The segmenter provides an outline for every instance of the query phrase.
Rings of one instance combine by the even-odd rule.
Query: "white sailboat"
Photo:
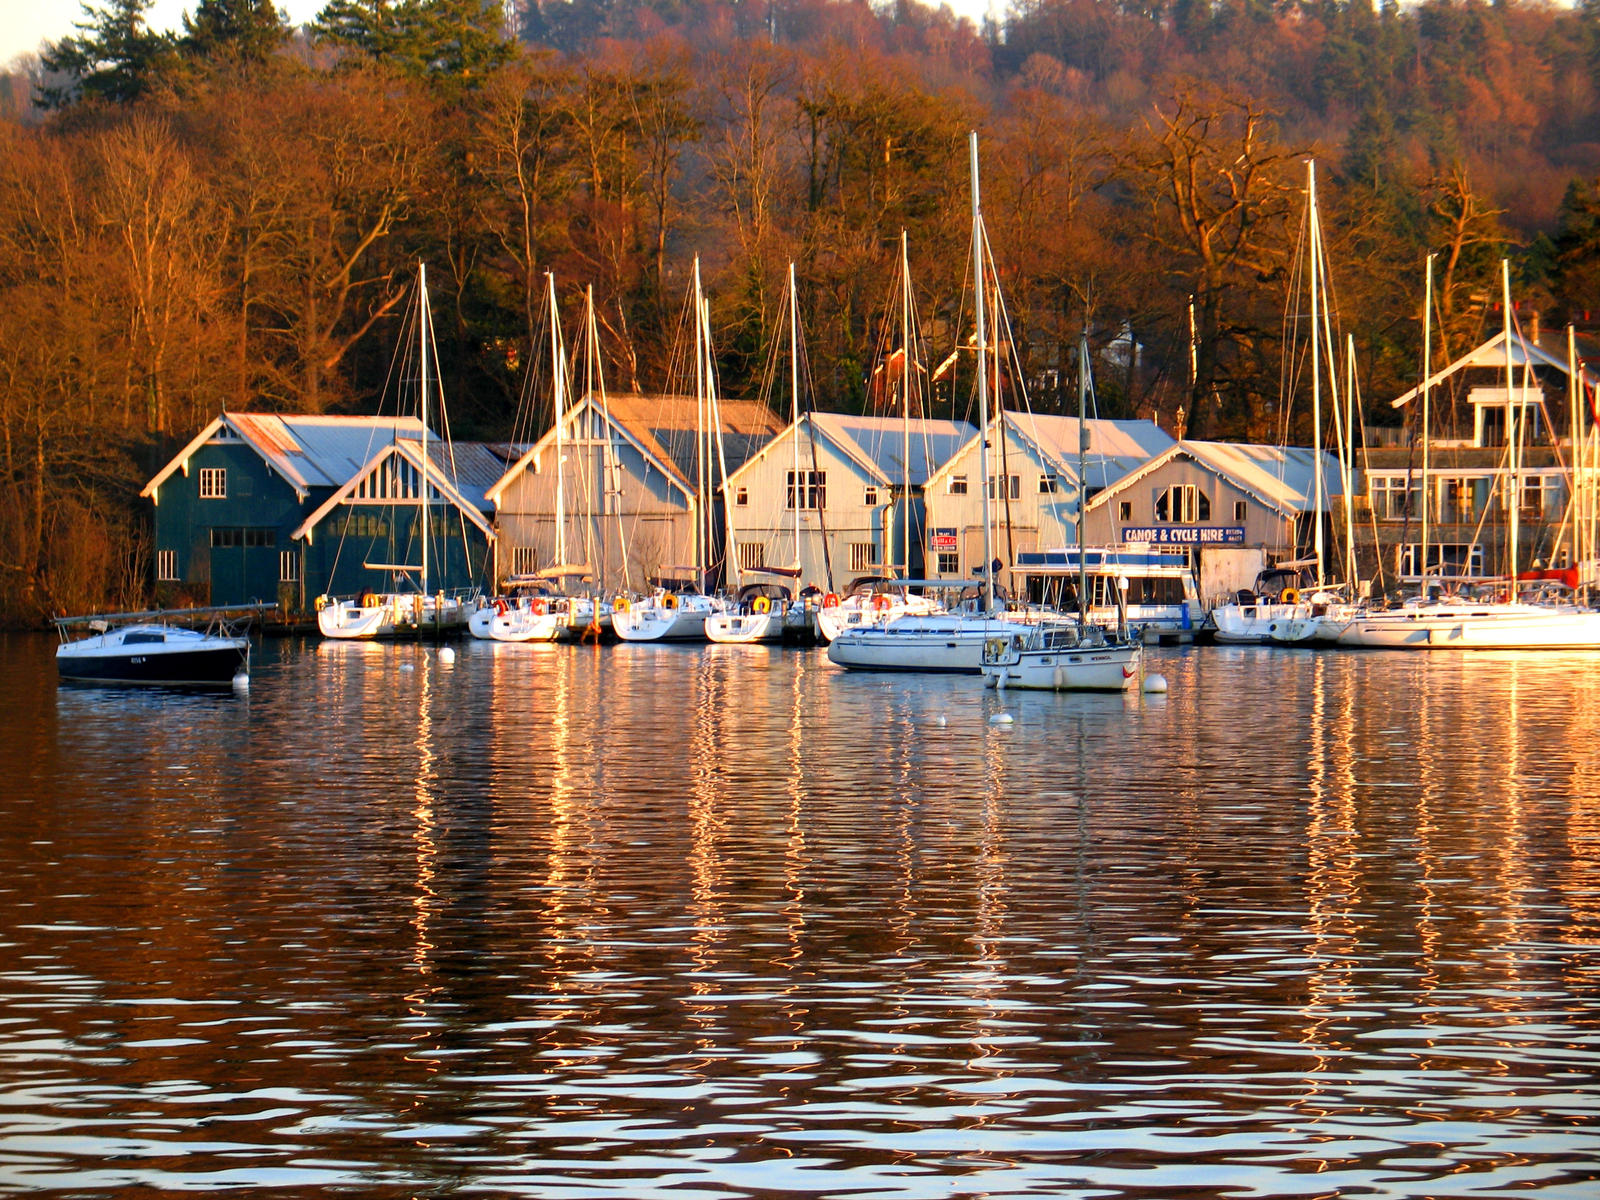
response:
[[[695,581],[690,586],[662,587],[641,601],[617,600],[612,617],[612,627],[618,638],[627,642],[706,642],[706,619],[727,610],[723,600],[703,593],[710,553],[711,533],[710,523],[712,470],[707,446],[715,436],[723,480],[727,475],[725,463],[721,461],[720,428],[714,366],[711,352],[708,308],[702,292],[699,259],[695,257],[692,302],[693,308],[696,391],[699,411],[696,452],[698,488],[695,509],[695,563],[691,569]],[[737,555],[730,553],[729,560],[737,573]]]
[[[1322,464],[1322,404],[1323,354],[1329,354],[1329,385],[1333,393],[1333,412],[1338,413],[1337,388],[1332,370],[1331,329],[1326,301],[1326,268],[1316,194],[1314,161],[1308,159],[1306,201],[1308,263],[1307,274],[1310,311],[1309,353],[1312,397],[1311,514],[1313,525],[1313,556],[1302,562],[1278,564],[1280,569],[1310,568],[1314,573],[1302,583],[1298,576],[1274,589],[1257,588],[1255,596],[1215,607],[1211,615],[1215,628],[1215,641],[1230,643],[1300,642],[1322,634],[1328,621],[1337,624],[1355,612],[1346,595],[1327,578],[1323,515],[1327,508],[1328,490]],[[1350,489],[1346,470],[1342,490],[1347,496]],[[1341,466],[1346,462],[1341,450]]]
[[[1077,618],[1046,619],[1026,629],[986,640],[980,665],[986,687],[1049,690],[1126,690],[1138,674],[1143,648],[1139,639],[1127,636],[1126,612],[1121,613],[1120,635],[1111,635],[1089,620],[1088,560],[1083,513],[1082,481],[1086,478],[1085,462],[1087,437],[1080,437],[1077,475],[1079,480]],[[1079,340],[1079,425],[1084,428],[1090,384],[1090,363],[1086,332]]]
[[[975,613],[949,612],[894,617],[881,624],[843,630],[828,643],[829,661],[849,669],[889,671],[979,673],[987,640],[1029,630],[1028,624],[1004,617],[995,600],[988,481],[989,404],[986,356],[995,350],[988,344],[986,324],[986,238],[980,203],[976,133],[969,134],[975,279],[978,404],[981,415],[979,453],[983,522],[984,571],[981,603]]]
[[[744,644],[781,642],[790,635],[788,624],[794,600],[788,589],[774,584],[756,584],[741,590],[739,600],[728,610],[712,614],[705,622],[705,634],[711,642]],[[792,410],[791,437],[793,456],[792,479],[799,480],[800,356],[797,296],[794,265],[791,261],[788,270],[787,310],[789,321],[791,406]],[[793,579],[800,576],[801,508],[797,497],[793,507],[794,562],[792,567],[780,573]]]
[[[1488,596],[1436,595],[1432,588],[1398,608],[1364,612],[1351,621],[1337,639],[1341,646],[1382,649],[1432,650],[1437,649],[1547,650],[1600,649],[1600,613],[1575,603],[1534,602],[1521,598],[1519,583],[1519,540],[1521,445],[1526,423],[1515,389],[1509,262],[1502,260],[1503,339],[1511,479],[1506,494],[1508,539],[1506,582]],[[1525,371],[1531,356],[1518,335]],[[1532,390],[1525,378],[1523,393]],[[1579,440],[1574,429],[1574,448]]]
[[[428,444],[430,388],[430,351],[434,343],[424,264],[419,264],[416,303],[416,317],[419,385],[418,400],[421,435],[415,501],[418,511],[420,561],[418,565],[365,563],[366,568],[386,571],[398,579],[417,579],[416,590],[368,591],[353,599],[319,601],[317,616],[319,629],[324,637],[336,640],[365,640],[423,633],[443,634],[458,631],[468,620],[469,607],[458,597],[431,591],[430,562],[434,508],[445,501],[431,477]]]

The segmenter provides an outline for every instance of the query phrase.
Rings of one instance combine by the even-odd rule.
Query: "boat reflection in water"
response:
[[[1255,648],[1145,649],[1146,668],[1170,679],[1167,695],[995,692],[969,677],[854,673],[777,648],[463,643],[451,661],[429,646],[269,643],[257,657],[274,684],[241,698],[55,689],[46,645],[0,640],[0,679],[24,783],[1,794],[2,1062],[10,1064],[9,1172],[32,1189],[71,1191],[257,1189],[413,1195],[470,1187],[494,1195],[844,1195],[1180,1195],[1201,1180],[1216,1194],[1580,1195],[1594,1177],[1592,1042],[1600,1030],[1589,948],[1600,942],[1593,722],[1600,655],[1307,655]]]

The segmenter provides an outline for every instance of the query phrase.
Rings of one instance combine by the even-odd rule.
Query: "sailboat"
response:
[[[581,581],[593,578],[589,565],[569,563],[567,554],[566,469],[567,412],[570,406],[569,368],[561,328],[554,273],[546,273],[551,339],[551,368],[553,391],[555,483],[554,488],[555,533],[554,564],[531,577],[512,578],[507,593],[472,615],[468,630],[480,639],[510,642],[551,641],[576,638],[584,631],[604,632],[600,621],[609,621],[609,609],[592,596],[579,594],[553,586],[556,581]],[[592,291],[589,292],[590,317],[592,321]]]
[[[1000,617],[995,597],[988,470],[989,410],[987,355],[996,351],[988,343],[986,327],[987,286],[985,281],[986,237],[979,192],[977,136],[969,134],[975,281],[978,405],[981,413],[979,451],[985,569],[981,582],[982,598],[975,612],[944,612],[893,617],[883,623],[844,630],[829,643],[828,654],[832,662],[847,669],[980,673],[986,641],[1028,631],[1029,625]]]
[[[430,355],[433,337],[425,264],[419,264],[416,303],[420,437],[420,452],[411,467],[416,477],[413,502],[416,506],[420,563],[414,565],[365,563],[366,568],[386,571],[397,580],[416,580],[415,590],[367,591],[350,600],[322,599],[317,610],[318,628],[324,637],[337,640],[365,640],[423,633],[441,634],[458,631],[467,621],[468,608],[459,597],[431,591],[430,564],[434,509],[445,502],[433,473],[428,448],[430,388]],[[396,514],[404,509],[395,502]]]
[[[1087,437],[1080,437],[1077,475],[1079,480],[1077,613],[1075,619],[1050,618],[1025,629],[986,639],[980,666],[986,687],[1049,690],[1126,690],[1138,675],[1143,648],[1139,637],[1115,636],[1089,621],[1089,593],[1083,500]],[[1087,333],[1079,340],[1079,426],[1084,429],[1090,373]]]
[[[1355,610],[1346,597],[1326,577],[1323,516],[1329,499],[1321,452],[1323,354],[1328,352],[1331,367],[1331,327],[1322,327],[1327,318],[1325,266],[1313,160],[1308,160],[1306,200],[1310,326],[1309,352],[1312,385],[1311,514],[1313,525],[1313,554],[1309,559],[1277,564],[1277,571],[1262,572],[1253,598],[1241,598],[1212,610],[1216,641],[1230,643],[1301,642],[1323,633],[1325,620],[1340,626]],[[1341,489],[1347,496],[1350,490],[1347,472]],[[1315,572],[1308,579],[1298,573],[1306,568]],[[1339,412],[1335,387],[1334,412]],[[1261,586],[1276,580],[1277,587]],[[1330,387],[1335,380],[1330,369]],[[1341,466],[1347,460],[1341,451]]]
[[[695,581],[689,586],[662,586],[646,599],[635,602],[616,600],[611,624],[618,638],[628,642],[705,642],[707,618],[727,610],[726,602],[703,592],[708,571],[712,530],[710,525],[712,472],[708,446],[715,435],[722,478],[726,479],[726,466],[720,456],[720,420],[710,339],[708,307],[702,292],[699,259],[695,257],[692,296],[696,390],[699,415],[696,450],[698,489],[694,506],[696,561],[691,570]],[[737,556],[730,553],[729,560],[736,566]]]
[[[792,636],[788,623],[795,600],[788,589],[772,583],[756,583],[742,588],[734,607],[707,617],[704,627],[707,638],[715,643],[775,643]],[[791,261],[788,270],[787,310],[789,320],[791,405],[792,409],[791,439],[794,464],[792,478],[799,481],[800,354],[797,297],[794,265]],[[776,570],[768,568],[769,572],[796,579],[800,576],[801,506],[797,501],[793,506],[794,561],[792,567]],[[805,614],[805,605],[801,603],[801,613]]]
[[[1502,299],[1508,441],[1511,475],[1508,496],[1507,582],[1496,595],[1475,597],[1458,594],[1438,595],[1426,585],[1421,595],[1396,608],[1370,611],[1358,615],[1339,635],[1338,644],[1351,647],[1422,650],[1445,649],[1600,649],[1600,613],[1577,604],[1527,601],[1520,596],[1519,535],[1522,442],[1526,423],[1519,394],[1515,389],[1509,262],[1502,259]],[[1519,334],[1516,340],[1527,373],[1530,355]],[[1525,376],[1522,397],[1531,390]]]

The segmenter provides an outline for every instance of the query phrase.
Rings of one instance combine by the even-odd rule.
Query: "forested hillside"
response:
[[[1438,356],[1459,352],[1493,321],[1499,259],[1511,256],[1517,296],[1548,323],[1600,316],[1600,3],[1339,3],[1028,1],[991,29],[915,3],[532,0],[509,15],[484,0],[333,0],[309,28],[290,30],[268,0],[199,0],[181,36],[151,34],[143,0],[108,0],[70,37],[0,80],[0,612],[13,618],[136,600],[146,574],[137,488],[174,445],[223,408],[373,412],[389,369],[401,297],[419,259],[428,263],[456,436],[509,434],[539,331],[546,271],[574,311],[593,284],[613,389],[665,387],[693,257],[708,280],[726,393],[758,395],[787,263],[795,262],[817,404],[861,409],[904,230],[925,334],[935,363],[971,335],[968,129],[979,133],[986,220],[1020,369],[1035,409],[1073,404],[1072,346],[1086,327],[1095,350],[1101,415],[1184,416],[1190,435],[1307,440],[1306,404],[1285,395],[1284,332],[1298,282],[1307,157],[1315,157],[1340,329],[1354,336],[1361,389],[1374,421],[1419,373],[1423,259],[1436,254]],[[971,399],[959,383],[938,401],[966,415]]]

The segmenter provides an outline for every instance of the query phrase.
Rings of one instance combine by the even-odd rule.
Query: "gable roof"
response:
[[[1089,433],[1089,447],[1084,466],[1089,486],[1106,487],[1172,446],[1175,440],[1151,420],[1090,419],[1083,422]],[[1076,479],[1080,423],[1076,416],[1007,412],[1002,414],[1009,432],[1033,451],[1040,461],[1068,478]],[[939,477],[951,471],[959,454],[953,454],[934,474]],[[960,448],[961,453],[977,442],[977,431]]]
[[[457,509],[491,541],[496,533],[483,513],[491,507],[484,499],[482,486],[469,481],[487,476],[494,469],[485,463],[492,453],[484,443],[468,443],[453,447],[456,471],[468,481],[457,487],[451,468],[452,446],[430,442],[425,472],[420,439],[395,441],[381,448],[362,468],[311,513],[290,534],[291,539],[309,538],[322,520],[359,490],[363,482],[376,476],[383,467],[395,460],[421,474],[443,500]],[[461,469],[464,461],[470,469]]]
[[[155,497],[160,486],[180,469],[186,471],[189,460],[202,447],[210,443],[239,441],[251,447],[274,473],[284,479],[304,502],[312,488],[339,487],[351,479],[373,456],[376,449],[401,437],[420,438],[423,426],[416,417],[382,417],[241,413],[225,412],[213,420],[172,459],[141,491],[141,497]]]
[[[909,476],[910,486],[921,486],[946,458],[972,437],[972,427],[964,422],[918,418],[882,417],[834,413],[814,412],[802,414],[798,421],[816,438],[833,446],[869,478],[885,488],[905,484]],[[796,423],[792,422],[748,459],[738,471],[729,468],[730,482],[759,459],[773,453],[796,436]],[[903,468],[909,438],[910,472]]]
[[[698,472],[699,401],[692,396],[624,394],[606,397],[606,410],[612,429],[688,496],[694,494]],[[718,399],[722,453],[730,476],[744,466],[785,427],[780,417],[765,405],[749,401]],[[508,485],[555,442],[555,428],[551,428],[504,470],[486,492],[486,499],[495,504]],[[566,411],[564,423],[569,429],[590,414],[599,415],[599,404],[593,395],[586,395]],[[712,465],[720,474],[720,463]]]
[[[1337,459],[1330,453],[1309,448],[1182,440],[1088,500],[1087,510],[1110,503],[1112,497],[1180,457],[1186,457],[1281,515],[1294,515],[1311,510],[1318,462],[1323,474],[1325,499],[1342,494]]]
[[[1425,385],[1430,391],[1452,375],[1469,368],[1505,368],[1507,359],[1505,330],[1501,331],[1441,369],[1426,380],[1391,402],[1392,408],[1400,408],[1421,395]],[[1513,335],[1510,344],[1510,360],[1513,368],[1526,366],[1551,368],[1565,376],[1569,374],[1564,345],[1559,353],[1546,349],[1535,340]],[[1594,372],[1580,366],[1579,373],[1586,387],[1595,389],[1600,379]]]

